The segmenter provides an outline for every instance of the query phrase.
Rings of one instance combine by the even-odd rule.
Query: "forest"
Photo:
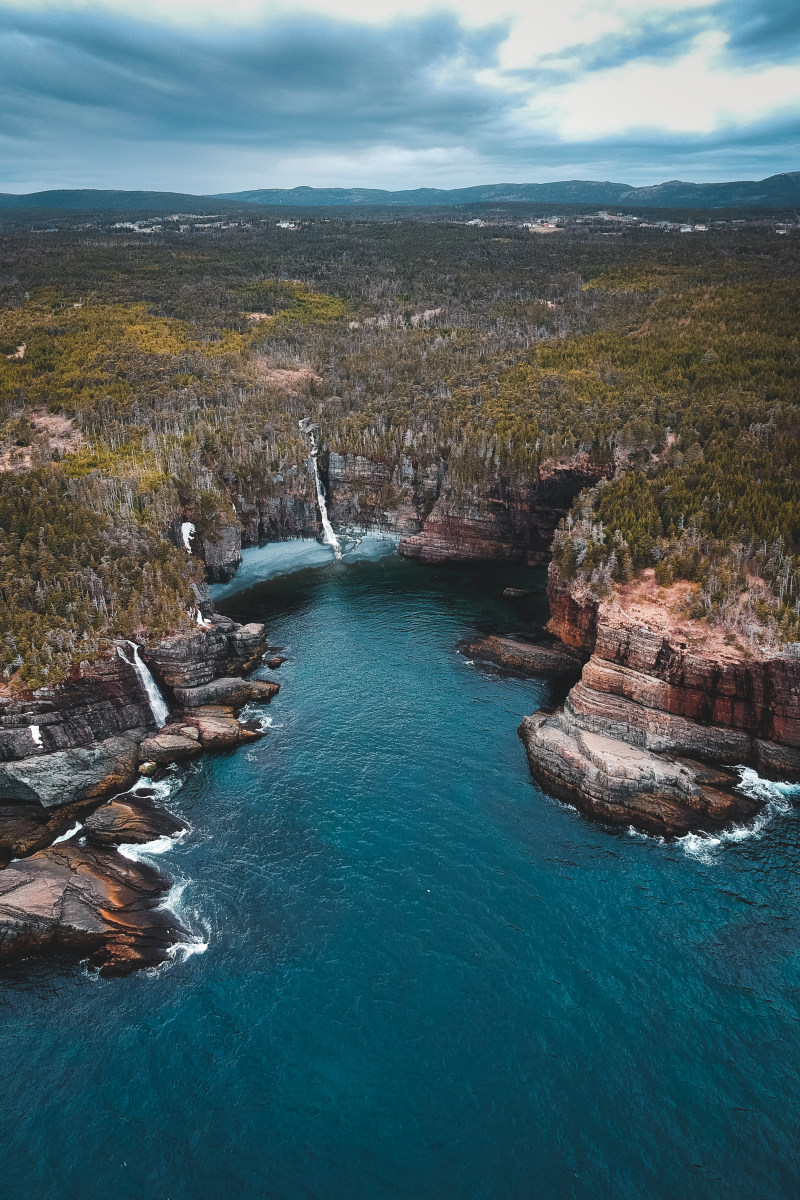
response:
[[[800,458],[798,454],[798,239],[756,224],[688,236],[643,228],[616,233],[577,228],[542,238],[513,223],[479,227],[413,218],[378,221],[345,217],[308,219],[293,230],[271,224],[150,237],[76,229],[44,234],[14,228],[0,236],[0,662],[7,688],[54,686],[78,663],[104,651],[113,636],[156,636],[192,622],[202,564],[167,535],[176,518],[189,512],[200,533],[212,531],[257,497],[281,494],[308,454],[297,420],[311,414],[324,449],[388,463],[443,464],[451,493],[478,491],[499,475],[516,484],[535,480],[542,465],[583,458],[603,467],[610,479],[581,496],[555,539],[556,562],[599,594],[649,566],[665,586],[678,577],[694,581],[694,614],[773,645],[796,642],[800,631]]]

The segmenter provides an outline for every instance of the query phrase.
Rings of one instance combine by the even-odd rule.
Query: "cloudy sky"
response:
[[[800,0],[387,0],[138,0],[134,6],[124,0],[0,0],[0,190],[18,192],[55,187],[123,187],[205,192],[276,186],[454,187],[484,182],[533,182],[589,177],[642,184],[677,178],[701,181],[761,177],[800,166]]]

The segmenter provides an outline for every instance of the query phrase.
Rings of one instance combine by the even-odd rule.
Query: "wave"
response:
[[[275,726],[274,718],[270,715],[264,712],[263,706],[254,703],[245,705],[239,715],[239,720],[244,723],[251,722],[256,725],[259,731],[263,733]]]
[[[187,905],[184,900],[184,894],[191,881],[186,878],[175,881],[159,907],[172,913],[189,933],[186,939],[173,943],[168,952],[168,958],[161,968],[183,961],[197,954],[203,954],[209,949],[211,937],[211,927],[197,907]]]
[[[749,823],[732,826],[715,834],[701,833],[690,833],[676,840],[688,856],[707,864],[712,864],[718,860],[720,848],[747,840],[759,838],[777,816],[784,816],[791,812],[793,798],[800,797],[800,784],[762,779],[753,768],[740,766],[736,768],[741,778],[737,790],[750,797],[764,801],[764,807]]]
[[[174,835],[163,835],[146,843],[122,843],[117,846],[118,852],[131,861],[146,861],[149,856],[158,856],[167,852],[185,839],[189,831],[187,827]]]
[[[674,845],[679,845],[687,856],[709,865],[719,862],[719,851],[725,847],[760,837],[776,817],[788,815],[792,809],[792,801],[800,798],[800,783],[764,780],[753,768],[739,766],[735,768],[741,778],[735,788],[747,796],[764,801],[764,806],[756,816],[746,824],[738,824],[714,833],[700,831],[688,833],[674,840]],[[670,844],[661,835],[652,835],[629,826],[626,833],[630,836],[663,845]]]
[[[66,841],[70,839],[78,833],[79,833],[83,826],[81,822],[77,822],[73,827],[53,840],[52,845],[55,845]]]

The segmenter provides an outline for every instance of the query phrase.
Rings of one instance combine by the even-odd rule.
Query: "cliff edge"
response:
[[[552,613],[550,628],[569,646],[590,656],[562,708],[556,714],[536,713],[519,727],[533,775],[549,792],[602,820],[671,836],[694,829],[715,828],[752,816],[760,804],[736,791],[737,777],[729,768],[748,764],[766,776],[800,780],[800,660],[789,651],[751,645],[686,615],[685,602],[692,585],[681,581],[666,589],[656,585],[653,571],[646,571],[632,583],[614,588],[609,596],[599,601],[582,584],[565,580],[551,564],[548,587]]]

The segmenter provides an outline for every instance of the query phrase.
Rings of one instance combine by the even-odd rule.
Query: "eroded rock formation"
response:
[[[534,643],[513,638],[491,635],[470,644],[469,652],[479,658],[484,658],[525,674],[537,676],[576,677],[581,673],[581,660],[559,647],[548,644]]]
[[[157,965],[169,957],[175,945],[190,936],[175,914],[160,904],[171,881],[152,866],[126,858],[108,844],[77,837],[11,862],[0,874],[0,959],[17,959],[35,954],[63,952],[85,957],[105,974],[125,974],[140,967]],[[118,825],[115,836],[121,841],[127,840],[127,832]]]
[[[561,465],[543,464],[536,481],[528,486],[511,485],[503,476],[494,476],[479,487],[456,491],[445,483],[420,533],[403,539],[400,544],[400,554],[433,563],[458,560],[525,562],[533,566],[542,566],[548,561],[550,548],[557,525],[581,490],[597,482],[602,473],[585,458]]]
[[[62,687],[21,696],[0,696],[0,933],[0,959],[64,951],[86,957],[106,973],[120,973],[164,961],[175,944],[188,936],[180,921],[161,904],[171,880],[153,867],[127,858],[114,848],[123,843],[140,843],[179,833],[183,824],[138,793],[118,795],[135,777],[140,763],[148,762],[148,772],[210,749],[221,749],[260,737],[262,731],[235,715],[247,701],[267,702],[279,691],[276,683],[243,678],[262,658],[267,644],[262,624],[241,625],[214,613],[205,626],[163,639],[156,647],[142,651],[174,712],[169,723],[158,730],[142,680],[129,653],[86,664]]]
[[[800,661],[791,656],[725,639],[721,631],[686,618],[684,603],[690,584],[680,583],[667,590],[658,588],[651,571],[599,603],[580,587],[567,585],[551,567],[550,593],[553,616],[549,627],[568,644],[590,655],[579,682],[573,687],[562,710],[553,715],[535,714],[519,727],[534,776],[554,794],[603,819],[669,835],[697,828],[718,826],[750,816],[760,804],[734,791],[737,776],[724,771],[709,776],[709,766],[753,765],[764,775],[800,779]]]

